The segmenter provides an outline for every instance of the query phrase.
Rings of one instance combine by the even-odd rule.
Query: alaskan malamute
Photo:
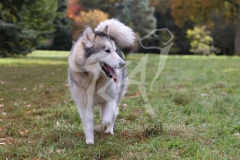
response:
[[[73,98],[77,105],[79,113],[81,118],[86,139],[86,143],[90,144],[94,144],[94,130],[99,131],[105,131],[105,133],[114,134],[113,129],[115,120],[118,113],[118,105],[121,99],[124,95],[126,91],[126,84],[127,78],[124,59],[121,50],[125,53],[133,48],[134,40],[135,39],[133,30],[122,23],[115,19],[110,19],[100,23],[93,31],[88,25],[86,27],[83,33],[75,43],[72,48],[69,58],[68,81]],[[94,125],[94,108],[97,104],[101,107],[101,119],[100,124]]]

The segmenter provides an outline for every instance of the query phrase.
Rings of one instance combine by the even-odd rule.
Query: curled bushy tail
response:
[[[107,33],[115,42],[119,48],[123,51],[125,55],[130,52],[133,48],[135,38],[133,30],[116,19],[109,19],[100,23],[95,29],[95,31],[105,32],[106,28],[108,29]]]

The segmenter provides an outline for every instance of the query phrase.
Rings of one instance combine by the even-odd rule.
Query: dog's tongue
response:
[[[115,83],[117,80],[116,75],[114,71],[110,66],[109,69],[109,70],[112,77]]]
[[[117,81],[116,74],[113,69],[109,66],[105,64],[105,65],[107,68],[115,83]]]

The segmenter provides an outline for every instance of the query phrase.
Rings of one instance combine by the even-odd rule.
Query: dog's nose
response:
[[[120,68],[122,68],[127,64],[123,61],[119,63]]]

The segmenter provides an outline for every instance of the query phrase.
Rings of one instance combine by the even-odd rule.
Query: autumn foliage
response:
[[[237,4],[238,6],[240,4],[240,0],[237,0],[233,2],[230,0],[223,1],[215,0],[171,0],[171,13],[174,18],[176,23],[180,26],[182,26],[185,22],[189,21],[201,23],[205,23],[207,21],[211,22],[211,14],[222,14],[226,21],[231,22],[236,22],[237,12],[236,13],[237,8]]]
[[[68,0],[68,4],[67,15],[72,21],[73,29],[72,33],[72,37],[75,41],[83,31],[86,25],[88,25],[92,27],[93,28],[95,28],[100,22],[105,20],[108,19],[108,14],[103,12],[103,11],[97,9],[86,11],[84,11],[80,4],[77,3],[77,0]]]

